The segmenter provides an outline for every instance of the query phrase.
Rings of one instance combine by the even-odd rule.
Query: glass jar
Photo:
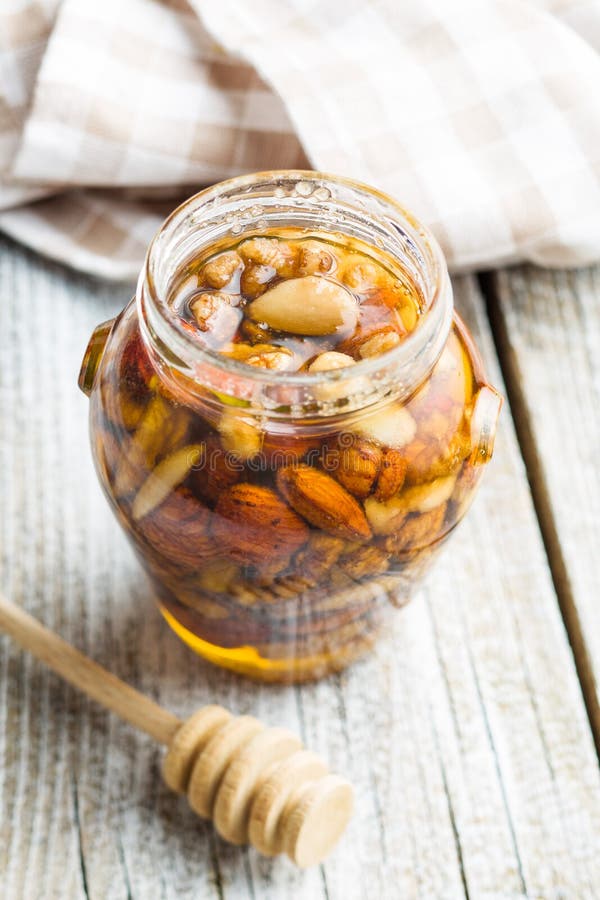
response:
[[[491,457],[501,398],[485,381],[480,357],[463,322],[453,310],[452,290],[442,253],[430,233],[390,198],[366,186],[317,172],[283,171],[239,177],[212,187],[189,199],[166,220],[150,246],[134,299],[117,318],[96,328],[85,355],[79,384],[90,397],[93,455],[103,490],[152,582],[164,619],[187,644],[211,662],[263,680],[298,681],[318,677],[346,666],[373,645],[392,607],[404,604],[436,552],[466,512],[485,464]],[[258,369],[206,349],[174,314],[169,298],[196,256],[255,235],[276,234],[290,227],[335,235],[338,243],[358,239],[370,247],[373,256],[398,265],[420,293],[425,308],[415,328],[399,346],[347,368],[310,374]]]

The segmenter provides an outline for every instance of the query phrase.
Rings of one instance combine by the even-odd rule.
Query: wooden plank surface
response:
[[[600,267],[568,272],[551,272],[527,266],[505,271],[493,279],[493,314],[503,361],[519,425],[520,435],[554,576],[576,658],[597,743],[600,752],[600,298]]]
[[[300,873],[284,860],[270,861],[224,844],[159,782],[159,751],[150,741],[86,701],[4,640],[0,641],[0,879],[6,900],[61,898],[225,898],[362,900],[366,898],[594,898],[599,887],[600,777],[589,727],[508,409],[504,415],[496,455],[468,519],[454,537],[426,585],[368,659],[339,676],[301,688],[257,687],[200,661],[171,634],[155,611],[138,569],[100,493],[91,464],[87,436],[87,402],[75,386],[79,360],[93,326],[120,308],[128,293],[45,263],[7,242],[0,242],[0,539],[3,591],[98,661],[181,716],[211,700],[300,731],[309,746],[350,777],[357,789],[357,812],[345,839],[324,866]],[[473,280],[456,281],[457,299],[479,339],[496,385],[498,370],[483,303]]]

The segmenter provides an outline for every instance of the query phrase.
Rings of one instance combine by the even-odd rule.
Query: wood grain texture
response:
[[[5,640],[0,641],[0,878],[7,900],[59,898],[224,898],[361,900],[394,898],[593,898],[600,883],[597,836],[600,831],[600,779],[591,735],[510,417],[504,413],[495,457],[470,516],[454,537],[426,585],[370,657],[339,676],[302,688],[258,687],[201,662],[169,632],[153,605],[137,566],[101,494],[91,465],[87,434],[87,401],[76,389],[78,363],[93,326],[119,309],[129,293],[48,265],[6,241],[0,244],[0,538],[3,591],[113,672],[182,717],[209,701],[299,732],[307,745],[355,783],[358,810],[342,843],[325,865],[299,873],[285,860],[271,861],[224,844],[157,780],[158,746],[87,701]],[[478,337],[496,385],[498,371],[484,307],[473,280],[456,281],[457,299]]]
[[[489,279],[493,296],[490,305],[522,447],[564,617],[574,651],[599,754],[600,750],[600,607],[597,600],[600,581],[600,470],[598,450],[600,442],[600,267],[568,272],[553,272],[530,267],[510,269]]]

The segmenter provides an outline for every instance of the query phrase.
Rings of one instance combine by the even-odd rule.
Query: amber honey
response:
[[[492,444],[482,442],[482,410],[493,393],[482,378],[480,362],[464,326],[455,314],[439,350],[423,365],[422,324],[430,313],[430,301],[407,267],[376,244],[332,230],[263,227],[258,234],[231,235],[186,258],[171,282],[164,313],[169,326],[200,351],[197,366],[184,368],[174,350],[159,345],[133,305],[124,312],[110,334],[93,386],[91,415],[95,458],[103,487],[152,581],[166,622],[190,647],[214,663],[263,680],[305,680],[340,669],[370,648],[385,624],[391,606],[404,603],[435,552],[466,511]],[[395,383],[396,361],[410,350],[419,361],[421,376],[413,383]]]

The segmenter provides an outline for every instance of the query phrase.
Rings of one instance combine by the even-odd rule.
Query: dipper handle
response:
[[[121,718],[149,735],[162,744],[168,744],[181,723],[177,717],[109,672],[86,656],[15,604],[0,596],[0,630],[12,637],[18,644],[75,687]]]
[[[220,706],[205,706],[184,722],[97,664],[17,606],[0,595],[0,629],[68,682],[123,719],[168,747],[163,766],[163,775],[168,786],[180,793],[186,793],[191,806],[202,817],[213,820],[216,828],[223,838],[235,844],[250,843],[264,855],[273,855],[284,852],[299,866],[304,867],[320,862],[331,850],[343,832],[352,813],[353,793],[351,785],[339,776],[330,774],[320,758],[303,749],[299,739],[286,729],[267,727],[251,716],[236,717]]]

